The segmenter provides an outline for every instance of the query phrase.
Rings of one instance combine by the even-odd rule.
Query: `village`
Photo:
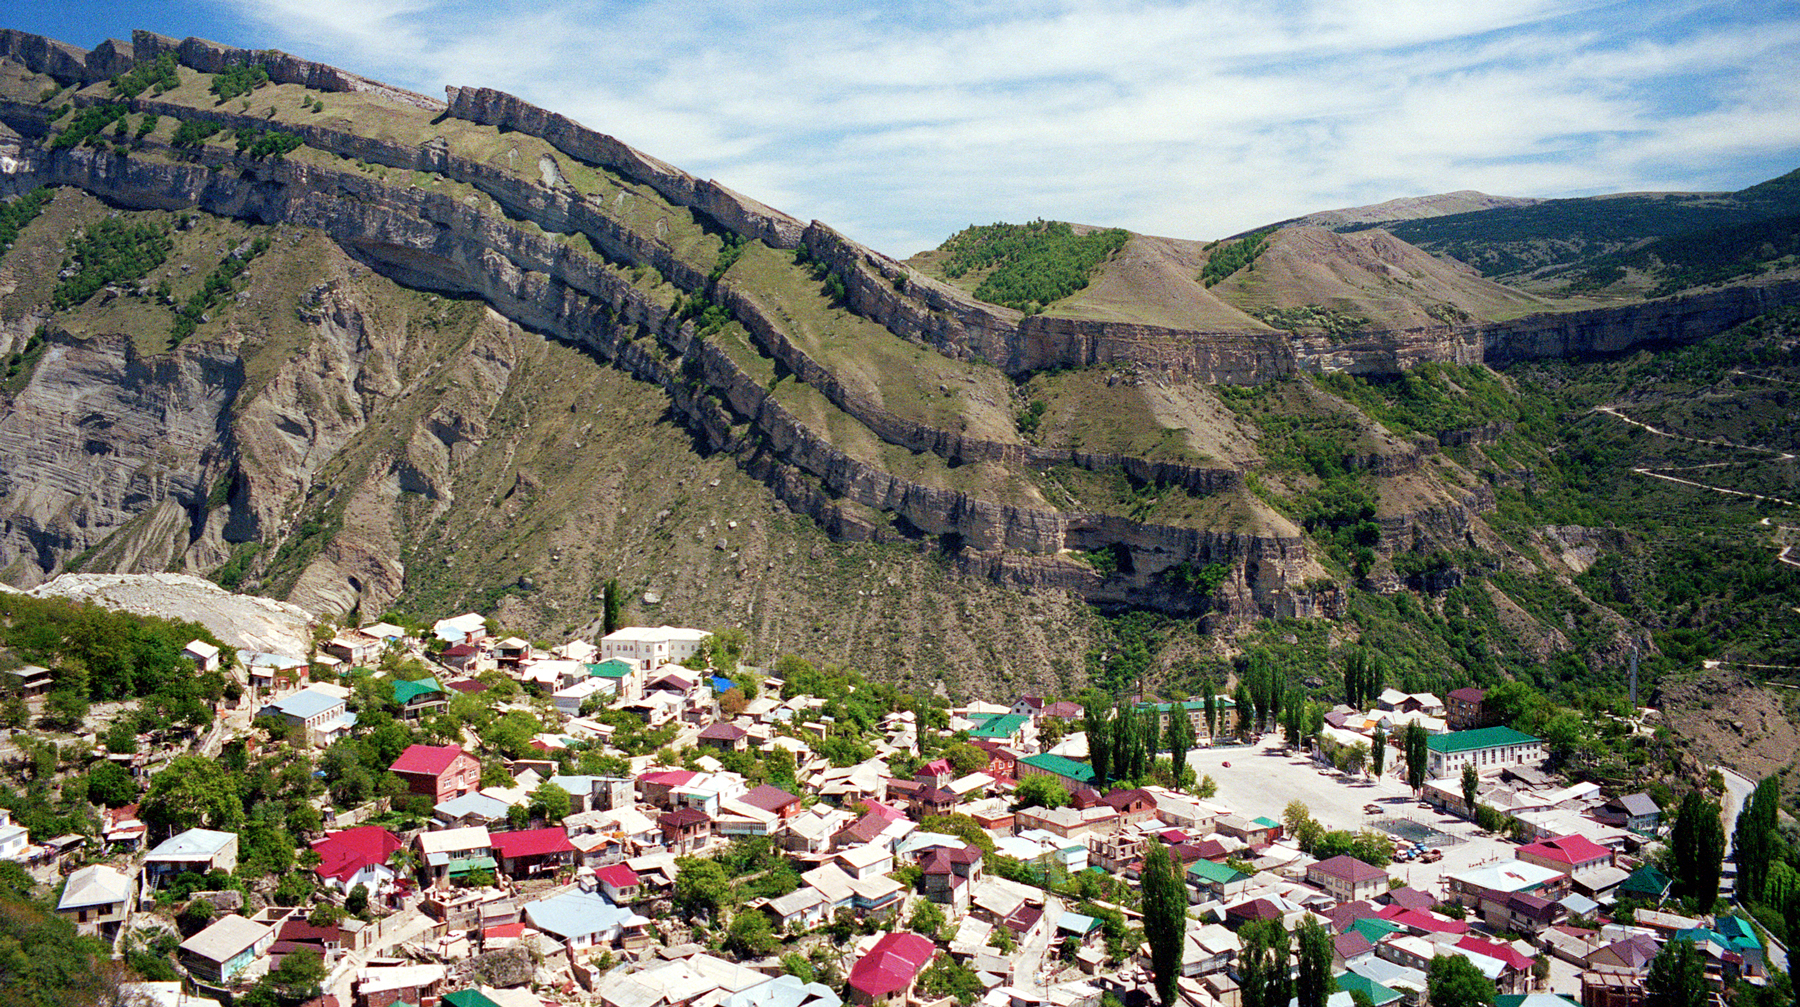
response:
[[[195,639],[184,654],[199,674],[219,671],[243,686],[182,752],[109,754],[94,733],[94,756],[127,767],[143,798],[107,810],[101,837],[29,835],[0,809],[0,854],[56,890],[55,911],[129,960],[174,961],[173,974],[125,984],[134,1002],[175,1007],[268,1002],[333,1007],[540,1007],[597,1003],[612,1007],[1103,1007],[1137,1007],[1158,999],[1140,881],[1152,848],[1180,870],[1188,908],[1173,993],[1190,1007],[1272,1007],[1261,977],[1247,990],[1246,935],[1319,924],[1330,934],[1330,1007],[1429,1004],[1437,959],[1466,961],[1509,1007],[1640,1007],[1651,963],[1668,941],[1692,942],[1714,991],[1761,984],[1786,955],[1741,915],[1681,916],[1658,858],[1670,823],[1650,793],[1611,793],[1546,772],[1544,743],[1496,722],[1479,688],[1437,696],[1384,689],[1362,708],[1338,704],[1304,738],[1284,737],[1228,696],[1161,703],[1129,697],[1121,707],[1149,725],[1153,763],[1168,724],[1184,764],[1118,783],[1088,751],[1092,712],[1079,701],[1026,695],[950,707],[790,659],[763,670],[738,661],[743,642],[687,627],[632,627],[542,650],[471,613],[412,629],[384,623],[330,632],[309,655],[236,652]],[[170,796],[193,756],[218,764],[267,758],[297,765],[292,863],[256,884],[230,883],[270,831],[172,814]],[[348,751],[380,751],[386,775],[360,782]],[[25,697],[42,697],[49,673],[29,666],[10,673]]]

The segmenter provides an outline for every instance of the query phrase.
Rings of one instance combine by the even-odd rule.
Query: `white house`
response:
[[[10,811],[0,807],[0,860],[21,860],[30,844],[27,829],[12,822]]]
[[[1435,780],[1460,774],[1465,764],[1473,764],[1479,773],[1522,764],[1542,762],[1546,755],[1543,744],[1539,739],[1507,727],[1489,727],[1479,729],[1435,735],[1427,739],[1429,776]]]
[[[204,673],[217,670],[220,664],[220,648],[198,639],[187,642],[181,654],[194,661],[197,670]]]
[[[696,629],[663,626],[659,627],[626,627],[600,638],[600,657],[603,662],[616,659],[631,663],[646,671],[664,664],[681,662],[693,656],[711,636],[710,632]]]

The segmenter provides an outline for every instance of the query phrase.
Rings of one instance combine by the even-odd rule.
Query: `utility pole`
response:
[[[1630,655],[1630,699],[1633,710],[1633,715],[1635,718],[1638,699],[1638,649],[1634,643]]]

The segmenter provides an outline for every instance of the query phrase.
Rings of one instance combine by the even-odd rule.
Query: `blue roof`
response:
[[[1762,945],[1752,926],[1738,917],[1726,915],[1716,918],[1713,930],[1728,940],[1738,949],[1760,949]]]
[[[593,783],[597,778],[590,775],[578,775],[570,776],[556,775],[549,778],[550,782],[564,790],[572,796],[589,797],[593,792]]]
[[[711,679],[711,684],[714,691],[718,693],[722,693],[736,687],[730,679],[720,676],[713,676]]]
[[[829,987],[819,983],[804,983],[796,976],[783,974],[771,980],[728,995],[721,1003],[721,1007],[801,1007],[804,1003],[816,1007],[840,1007],[842,1000]]]
[[[628,909],[614,905],[598,894],[574,891],[525,905],[525,913],[534,927],[562,938],[598,933],[623,925],[635,918],[648,922]]]
[[[1059,917],[1057,923],[1058,929],[1070,931],[1081,934],[1086,934],[1092,930],[1098,925],[1099,921],[1092,917],[1065,911]]]
[[[434,811],[456,819],[471,814],[477,814],[490,819],[505,817],[509,806],[504,801],[476,792],[435,805]]]
[[[344,701],[328,694],[310,689],[306,689],[274,702],[269,705],[287,716],[305,720],[338,706],[344,705]]]
[[[174,836],[155,847],[148,856],[152,858],[173,856],[178,857],[212,856],[239,837],[234,833],[195,828]]]

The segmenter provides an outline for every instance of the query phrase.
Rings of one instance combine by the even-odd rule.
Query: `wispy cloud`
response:
[[[1746,185],[1800,162],[1800,12],[1786,3],[1368,0],[970,2],[941,8],[895,3],[796,4],[759,0],[723,5],[682,0],[534,3],[517,0],[206,0],[223,16],[251,20],[274,45],[424,91],[470,83],[505,89],[803,217],[818,217],[887,252],[908,255],[969,222],[1047,216],[1202,239],[1316,209],[1461,188],[1534,195]]]

